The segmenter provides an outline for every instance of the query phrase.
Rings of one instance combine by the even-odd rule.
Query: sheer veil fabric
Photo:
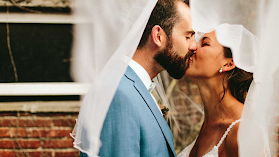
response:
[[[74,139],[74,147],[87,154],[91,157],[98,156],[99,150],[101,146],[100,136],[102,127],[108,110],[114,94],[119,83],[127,67],[129,62],[137,47],[150,15],[158,0],[77,0],[74,9],[74,17],[80,22],[75,25],[74,44],[72,51],[72,56],[74,59],[72,65],[72,74],[76,82],[82,82],[91,83],[93,84],[84,98],[75,127],[71,135]]]
[[[279,10],[275,8],[279,5],[277,0],[206,0],[190,0],[190,4],[193,22],[193,28],[201,34],[216,29],[217,38],[220,43],[232,49],[235,63],[240,68],[254,73],[254,79],[248,93],[244,108],[238,136],[239,146],[239,153],[241,157],[253,156],[254,157],[266,155],[271,157],[270,149],[274,141],[270,140],[272,133],[273,120],[276,115],[274,111],[278,110],[279,81],[279,65],[278,58],[279,54],[276,45],[279,42],[277,38],[279,35]],[[79,22],[75,25],[74,32],[74,38],[72,72],[74,79],[79,82],[93,83],[91,87],[85,96],[81,107],[76,125],[72,133],[74,140],[74,147],[85,153],[89,156],[97,156],[101,146],[100,135],[103,123],[110,104],[119,82],[125,71],[132,56],[136,49],[149,17],[157,1],[158,0],[77,0],[74,9],[74,15]]]
[[[274,140],[275,128],[275,119],[278,114],[279,100],[279,61],[278,63],[279,54],[277,46],[279,42],[277,38],[279,34],[279,10],[275,8],[279,6],[279,1],[275,0],[209,0],[190,0],[190,4],[194,30],[198,32],[197,40],[202,34],[216,30],[217,39],[223,46],[230,47],[232,50],[234,61],[237,67],[246,71],[253,73],[254,79],[249,89],[245,102],[238,134],[239,152],[239,157],[244,157],[251,156],[255,157],[272,156],[272,150],[277,150],[277,138]]]

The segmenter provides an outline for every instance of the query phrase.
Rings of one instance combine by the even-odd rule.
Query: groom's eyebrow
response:
[[[188,34],[195,35],[195,31],[192,30],[190,31],[185,32]]]

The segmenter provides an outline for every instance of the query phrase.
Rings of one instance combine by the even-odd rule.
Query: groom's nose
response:
[[[195,50],[191,50],[187,53],[189,53],[188,56],[191,57],[197,52]]]
[[[189,46],[188,50],[189,48],[189,51],[196,51],[197,47],[197,45],[195,39],[196,38],[192,38],[190,42]]]

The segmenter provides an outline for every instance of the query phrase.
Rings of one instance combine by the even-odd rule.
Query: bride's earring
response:
[[[222,73],[222,70],[224,69],[220,68],[219,73]]]

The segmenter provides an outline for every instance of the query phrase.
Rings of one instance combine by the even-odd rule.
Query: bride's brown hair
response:
[[[231,93],[235,98],[242,103],[244,103],[248,90],[253,79],[253,74],[245,71],[236,67],[232,70],[227,72],[227,74],[223,81],[223,85],[224,91],[222,99],[220,100],[221,102],[224,97],[226,92],[224,82],[228,82],[228,87]],[[224,54],[226,58],[232,58],[232,53],[230,48],[224,47]]]

